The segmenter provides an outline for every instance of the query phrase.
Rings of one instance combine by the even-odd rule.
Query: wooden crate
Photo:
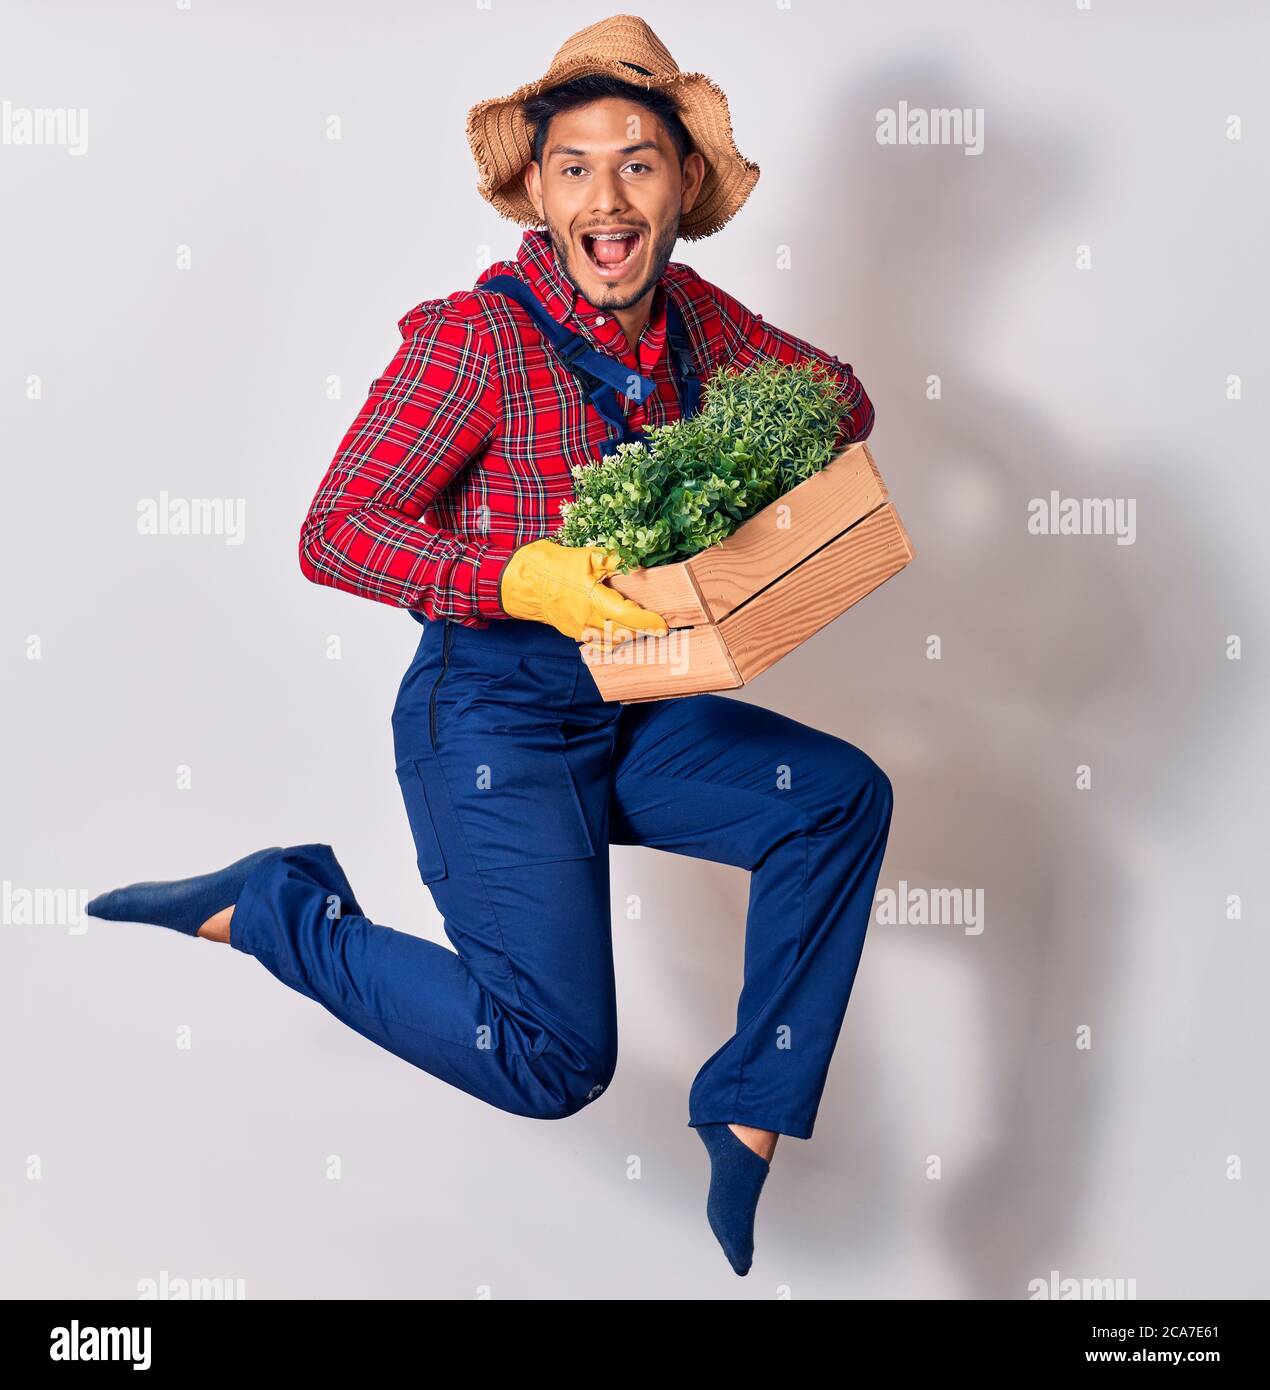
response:
[[[625,703],[736,688],[753,679],[908,564],[915,553],[866,443],[848,446],[822,470],[747,520],[729,538],[681,562],[614,575],[607,581],[623,595],[666,618],[670,633],[630,638],[609,653],[582,651],[603,699]]]

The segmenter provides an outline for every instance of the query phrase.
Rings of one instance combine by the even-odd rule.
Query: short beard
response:
[[[652,290],[660,280],[672,256],[679,234],[680,219],[677,215],[673,222],[668,222],[659,239],[654,245],[648,277],[637,289],[628,292],[629,296],[626,300],[607,298],[597,304],[589,298],[570,270],[569,255],[571,241],[558,233],[554,225],[548,221],[547,230],[557,260],[566,278],[576,291],[595,308],[613,310],[630,308]],[[619,295],[623,292],[615,286],[609,294]]]

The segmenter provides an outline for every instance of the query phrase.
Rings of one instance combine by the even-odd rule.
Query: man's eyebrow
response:
[[[577,157],[587,157],[591,152],[582,148],[557,145],[552,147],[547,152],[549,158],[559,154]],[[658,151],[659,148],[655,141],[647,140],[624,147],[615,152],[621,155],[625,155],[642,150],[651,150]]]

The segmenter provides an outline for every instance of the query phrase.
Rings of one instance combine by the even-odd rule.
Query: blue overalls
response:
[[[601,444],[601,453],[607,457],[621,443],[645,439],[644,430],[630,426],[617,403],[616,391],[635,401],[645,399],[656,389],[653,380],[631,372],[629,367],[590,346],[589,342],[553,318],[527,284],[513,276],[503,275],[481,282],[480,289],[498,291],[522,304],[567,367],[578,376],[591,404],[616,433]],[[672,377],[678,397],[681,418],[688,419],[699,411],[701,386],[680,310],[671,295],[666,295],[666,340],[670,355]]]
[[[409,1063],[504,1111],[536,1118],[567,1117],[604,1093],[615,1073],[618,1045],[610,913],[609,844],[642,845],[747,869],[750,888],[736,1029],[702,1065],[689,1091],[688,1124],[731,1122],[810,1139],[863,946],[891,821],[892,791],[888,777],[864,752],[844,740],[738,698],[707,694],[625,705],[603,701],[575,640],[545,624],[507,618],[481,629],[419,617],[425,628],[393,709],[396,768],[419,865],[454,950],[367,918],[329,844],[295,845],[252,872],[232,916],[230,943],[361,1034]],[[530,311],[573,363],[624,391],[631,371],[577,339],[535,302]],[[697,384],[680,319],[669,297],[667,335],[682,411],[697,409]],[[589,397],[620,432],[607,446],[640,434],[605,412],[616,405],[599,386]],[[533,295],[521,281],[487,286]]]

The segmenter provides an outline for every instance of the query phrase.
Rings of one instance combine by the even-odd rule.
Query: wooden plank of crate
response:
[[[851,446],[860,448],[864,459],[874,476],[878,485],[883,490],[884,500],[889,500],[889,494],[882,476],[870,451],[865,443],[861,442],[858,446]]]
[[[628,575],[617,573],[610,575],[607,582],[621,594],[645,608],[662,616],[671,628],[696,626],[711,621],[687,562],[677,562],[649,568],[637,568]]]
[[[738,687],[742,683],[717,626],[709,624],[699,627],[676,629],[664,636],[639,636],[621,644],[610,656],[583,650],[581,654],[604,701],[627,703]]]
[[[751,517],[723,541],[686,561],[711,620],[718,622],[840,533],[847,530],[886,501],[889,494],[865,444],[849,446],[821,470]]]
[[[718,624],[742,683],[750,681],[910,563],[915,552],[892,503],[886,503]]]
[[[915,557],[915,550],[898,510],[893,510],[894,521],[902,540],[903,546],[907,549],[908,557],[907,563]]]
[[[624,596],[664,617],[671,628],[719,621],[824,544],[885,502],[889,494],[867,446],[862,442],[845,448],[821,470],[746,520],[730,537],[684,561],[612,575],[608,582]]]

